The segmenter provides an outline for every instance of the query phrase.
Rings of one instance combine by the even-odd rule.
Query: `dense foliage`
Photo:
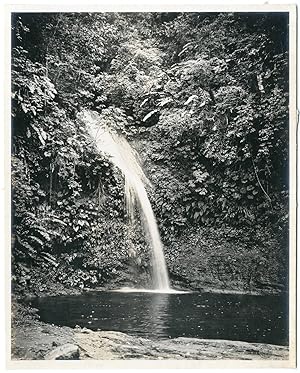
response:
[[[13,231],[12,254],[15,290],[28,289],[34,292],[46,290],[47,284],[61,283],[70,287],[95,287],[109,282],[147,281],[150,272],[148,248],[140,228],[128,233],[123,203],[124,197],[122,176],[105,155],[96,151],[78,114],[84,108],[98,112],[100,119],[124,135],[140,153],[147,174],[152,184],[148,189],[163,239],[168,266],[173,279],[187,282],[191,286],[267,287],[283,288],[287,281],[288,255],[288,20],[286,14],[200,13],[79,13],[31,14],[21,13],[12,16],[12,145]],[[135,249],[132,256],[128,236]]]

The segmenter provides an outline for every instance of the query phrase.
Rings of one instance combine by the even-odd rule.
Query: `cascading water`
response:
[[[154,214],[145,188],[145,184],[149,183],[138,161],[134,151],[126,140],[107,128],[105,124],[101,123],[97,114],[86,110],[79,114],[79,116],[85,124],[91,137],[92,137],[99,152],[103,152],[110,156],[111,162],[120,169],[125,179],[125,194],[127,213],[129,220],[129,225],[133,226],[134,222],[135,202],[138,201],[137,205],[142,213],[142,219],[146,233],[149,238],[152,251],[153,285],[155,290],[167,292],[170,290],[167,268],[163,252],[163,248],[159,232]]]

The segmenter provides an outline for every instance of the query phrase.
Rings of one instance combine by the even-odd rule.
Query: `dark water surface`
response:
[[[46,297],[31,300],[32,306],[38,308],[41,320],[46,322],[73,327],[77,325],[94,330],[100,329],[118,331],[149,338],[170,338],[182,336],[187,337],[236,340],[288,345],[288,319],[287,296],[263,296],[228,294],[194,293],[174,294],[144,293],[96,292],[81,295]]]

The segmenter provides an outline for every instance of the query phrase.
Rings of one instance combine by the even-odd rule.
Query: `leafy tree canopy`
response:
[[[56,267],[58,281],[66,281],[68,275],[61,277],[68,267],[76,286],[92,285],[114,276],[114,270],[127,268],[130,262],[126,240],[122,232],[126,231],[126,214],[123,207],[123,177],[112,165],[106,155],[97,152],[77,114],[84,108],[97,112],[101,120],[125,136],[139,152],[152,186],[148,191],[158,220],[170,265],[175,245],[189,230],[202,229],[245,230],[250,244],[262,229],[266,231],[265,243],[260,234],[262,247],[271,237],[277,242],[262,255],[268,262],[271,250],[277,250],[274,261],[287,265],[287,256],[282,248],[287,247],[288,191],[288,15],[284,13],[19,13],[12,16],[12,117],[13,259],[17,284],[25,279],[28,267],[40,263],[53,272]],[[138,265],[147,267],[148,248],[139,229],[132,238],[139,254]]]

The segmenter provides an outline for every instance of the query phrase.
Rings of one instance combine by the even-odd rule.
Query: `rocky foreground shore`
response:
[[[169,359],[216,360],[226,359],[239,360],[283,360],[288,359],[288,347],[258,343],[250,343],[238,341],[216,340],[211,340],[180,337],[166,340],[152,340],[112,331],[92,331],[88,329],[79,327],[75,328],[62,327],[44,323],[34,318],[27,317],[21,320],[17,319],[13,322],[11,351],[13,360],[93,360],[142,359],[162,360]]]

